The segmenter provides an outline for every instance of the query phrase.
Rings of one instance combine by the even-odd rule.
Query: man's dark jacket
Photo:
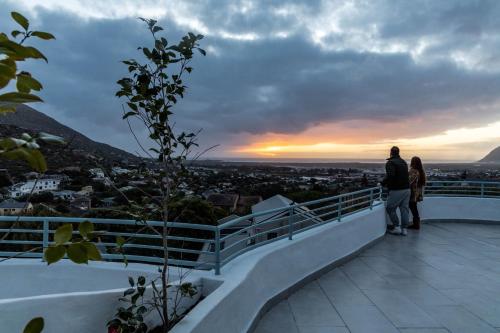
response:
[[[387,161],[385,166],[386,170],[386,176],[381,184],[387,187],[389,191],[392,190],[401,190],[410,188],[409,181],[408,165],[403,159],[398,156],[391,156]]]

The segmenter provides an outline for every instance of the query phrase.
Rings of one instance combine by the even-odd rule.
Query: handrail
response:
[[[292,240],[294,235],[327,223],[341,222],[343,218],[360,211],[372,209],[382,203],[382,187],[372,187],[357,191],[300,203],[283,204],[283,206],[239,217],[219,225],[194,224],[182,222],[167,222],[168,228],[201,231],[206,234],[169,234],[170,245],[169,252],[177,255],[169,259],[172,264],[201,269],[212,269],[219,275],[221,267],[240,255],[260,246],[286,238]],[[120,236],[134,237],[134,242],[124,247],[124,250],[137,252],[126,253],[128,260],[156,264],[163,262],[162,256],[159,245],[160,235],[145,232],[137,233],[130,229],[142,227],[146,223],[152,226],[161,227],[165,224],[161,221],[141,221],[121,219],[58,217],[0,216],[0,222],[31,222],[41,225],[40,230],[33,226],[23,229],[21,225],[12,230],[0,225],[0,235],[8,231],[15,235],[23,233],[33,236],[21,240],[7,239],[0,243],[0,256],[19,256],[21,251],[12,250],[13,246],[41,245],[44,249],[49,245],[55,231],[50,224],[91,222],[102,227],[106,226],[102,237],[109,238],[98,245],[102,247],[114,246],[109,237]],[[489,197],[500,198],[500,182],[467,180],[457,181],[433,180],[428,181],[424,191],[426,196],[452,196]],[[121,255],[114,253],[104,253],[102,257],[106,260],[122,260]],[[44,257],[42,252],[31,252],[21,256],[39,258]],[[245,221],[251,224],[242,226],[238,224]],[[257,218],[267,216],[262,222]],[[185,259],[185,254],[191,256]]]
[[[476,197],[485,198],[483,197],[494,198],[500,198],[500,182],[494,181],[487,181],[465,180],[456,181],[438,180],[431,181],[428,181],[424,189],[424,196],[447,196]]]

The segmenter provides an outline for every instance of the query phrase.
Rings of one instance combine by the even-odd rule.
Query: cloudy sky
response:
[[[477,160],[500,143],[500,1],[397,1],[243,0],[200,1],[122,0],[0,0],[3,9],[0,24],[1,32],[15,27],[8,20],[8,10],[17,10],[28,16],[34,27],[53,33],[58,40],[36,45],[49,57],[49,64],[31,62],[28,67],[46,86],[42,96],[46,102],[36,108],[95,140],[105,142],[132,152],[139,151],[126,125],[121,119],[121,101],[114,97],[117,80],[126,75],[126,68],[118,61],[141,56],[135,48],[151,43],[148,34],[138,16],[157,18],[165,28],[168,39],[176,40],[188,31],[206,35],[201,46],[207,50],[207,57],[197,57],[193,63],[194,70],[187,81],[189,91],[176,110],[176,126],[180,129],[203,129],[200,140],[203,146],[221,145],[209,155],[215,157],[308,157],[358,159],[384,158],[390,145],[399,144],[406,155],[417,154],[429,160]]]

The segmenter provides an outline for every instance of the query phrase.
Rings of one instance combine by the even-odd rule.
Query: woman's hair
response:
[[[415,169],[419,172],[418,185],[420,186],[424,186],[426,183],[426,177],[425,172],[423,167],[422,162],[420,158],[416,156],[414,156],[413,158],[412,156],[411,162],[410,164],[411,168]]]

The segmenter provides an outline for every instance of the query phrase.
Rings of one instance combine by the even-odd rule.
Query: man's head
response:
[[[393,146],[390,151],[390,156],[393,157],[398,157],[400,155],[400,151],[398,147],[397,146]]]

